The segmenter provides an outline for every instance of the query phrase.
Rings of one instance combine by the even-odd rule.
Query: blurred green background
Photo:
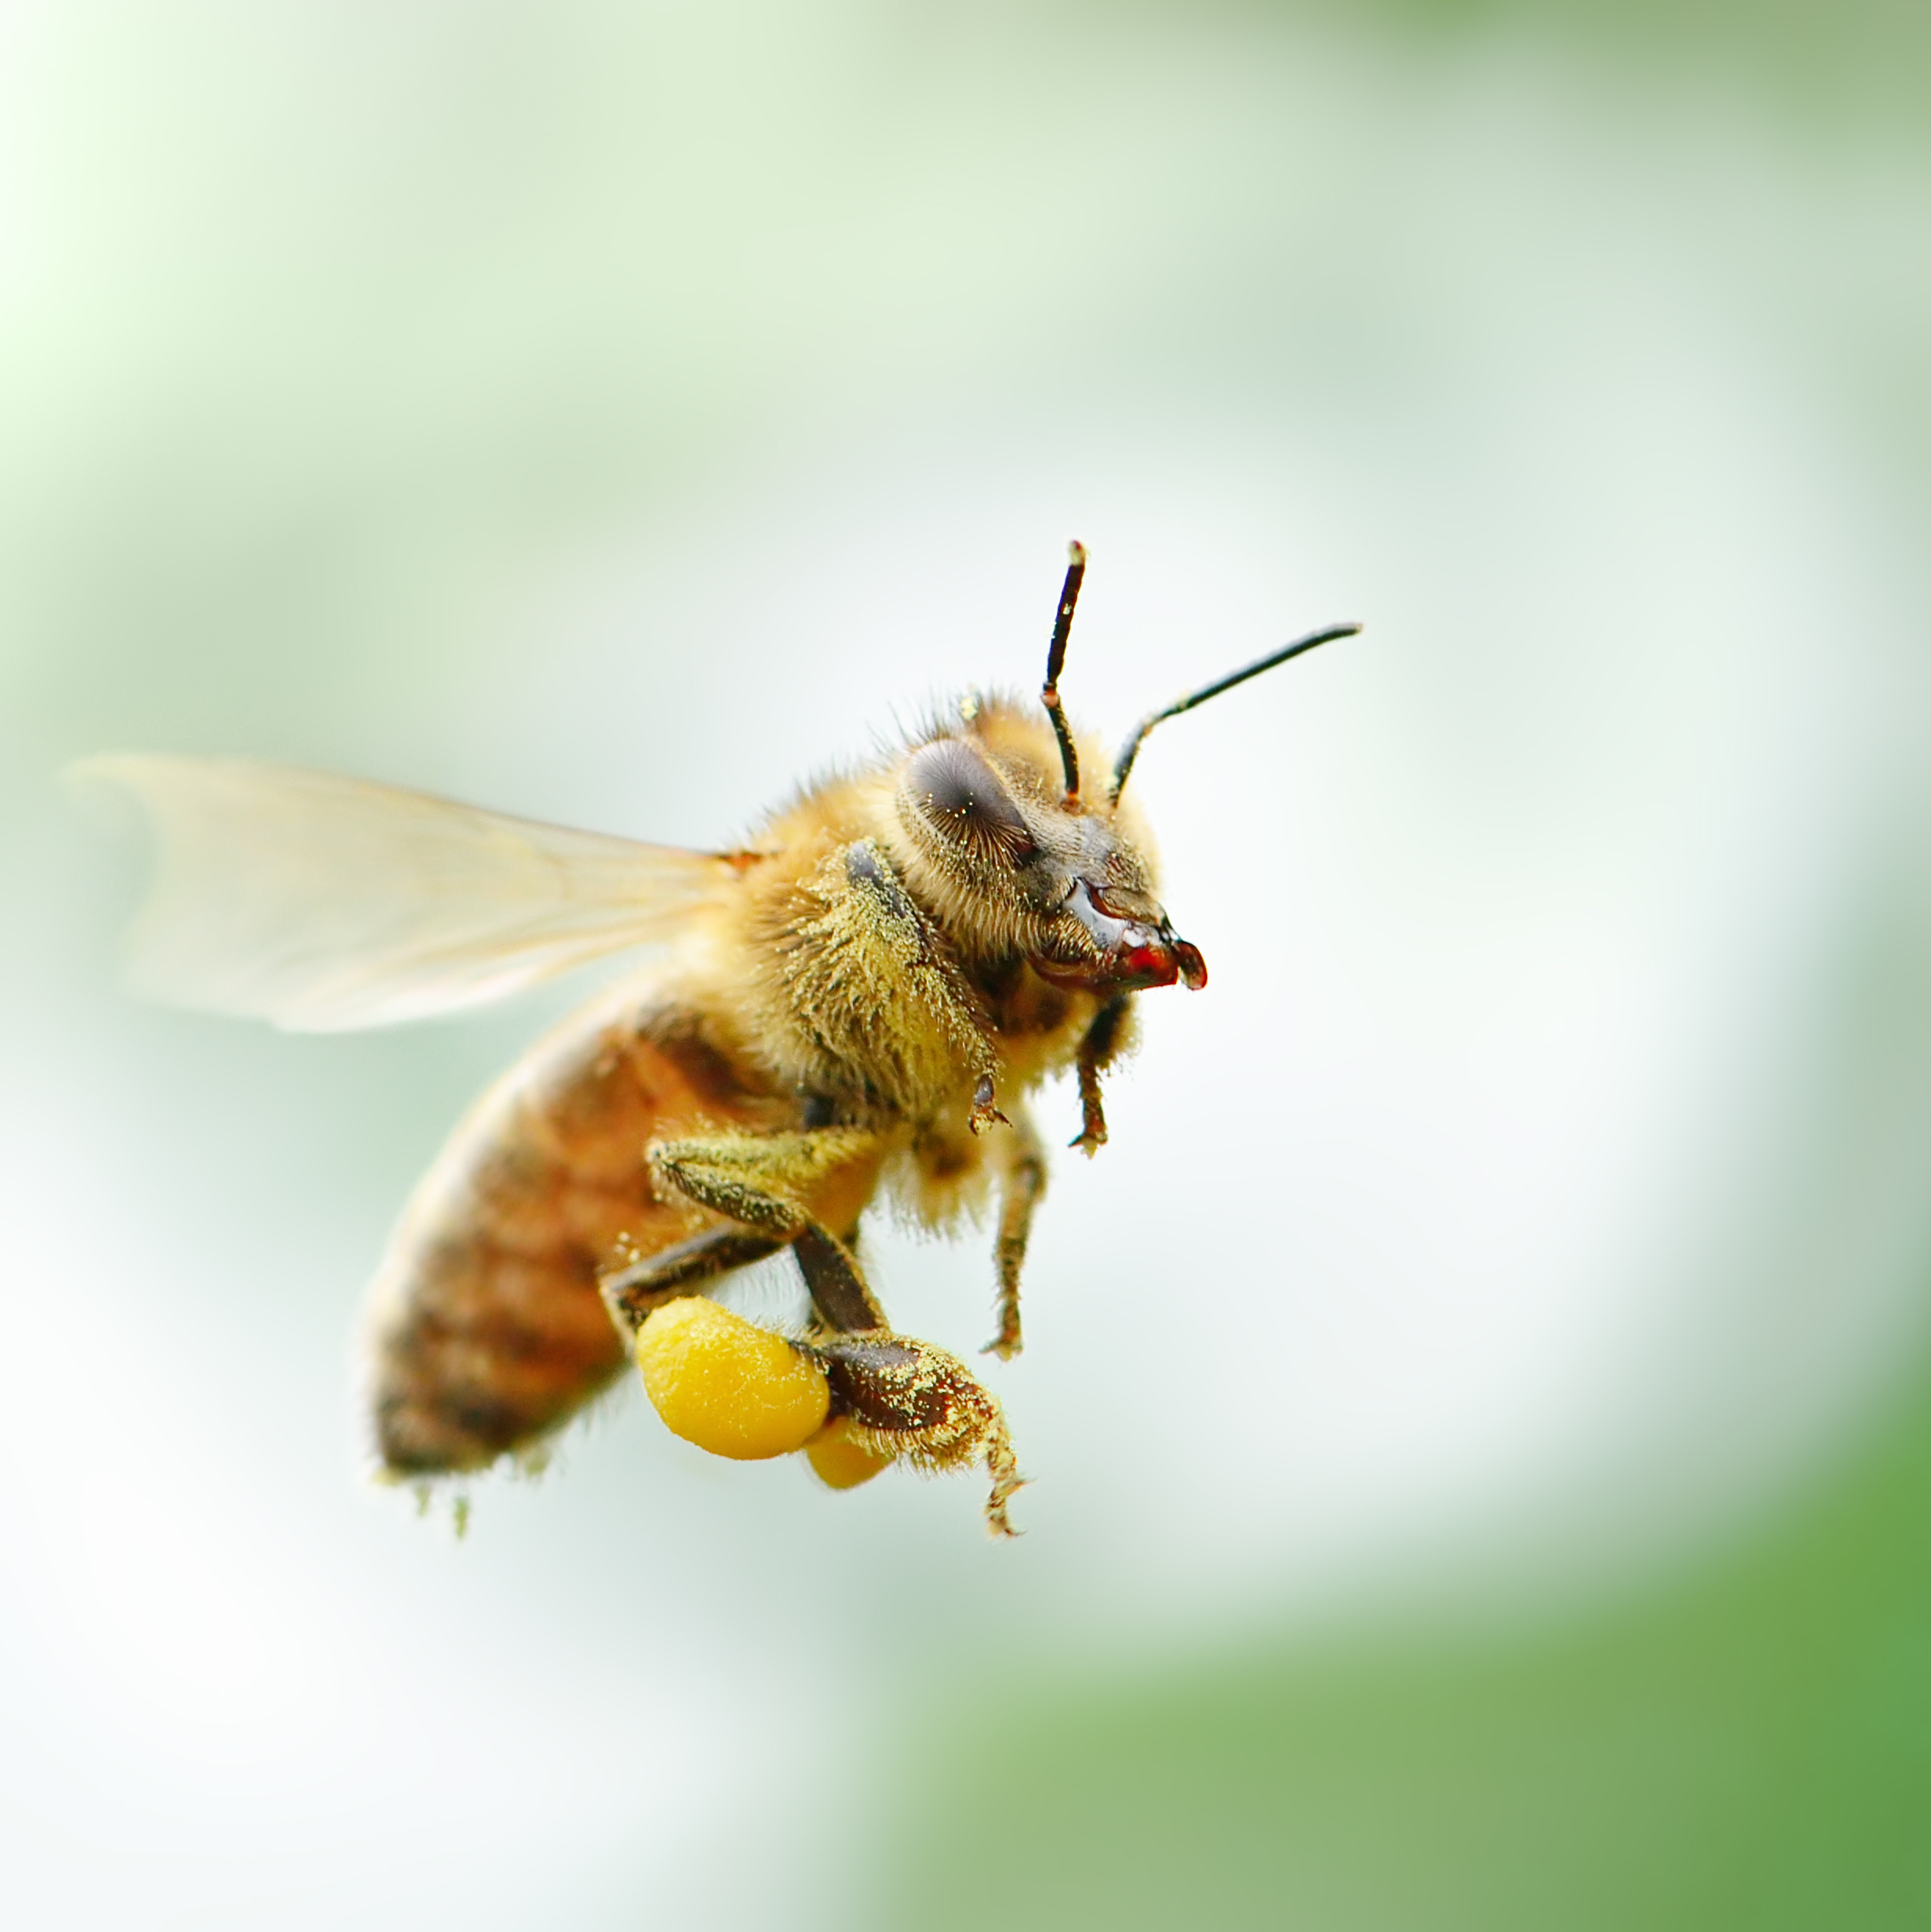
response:
[[[0,12],[0,1892],[9,1923],[61,1927],[1101,1926],[1906,1927],[1931,1916],[1931,14],[1911,5],[1685,3],[928,6],[25,0]],[[1016,1547],[983,1542],[975,1485],[891,1477],[848,1496],[687,1451],[632,1400],[592,1418],[541,1482],[483,1485],[467,1540],[359,1482],[354,1310],[397,1208],[462,1106],[581,986],[450,1024],[319,1040],[132,1006],[113,973],[143,855],[60,789],[67,759],[133,746],[291,758],[656,840],[726,844],[802,774],[863,753],[938,692],[1035,679],[1066,539],[1094,552],[1066,695],[1106,729],[1303,628],[1356,616],[1368,632],[1161,734],[1138,767],[1177,920],[1214,969],[1208,994],[1155,997],[1100,1161],[1058,1168],[1030,1268],[1027,1355],[992,1369],[1030,1475]],[[969,1351],[988,1321],[986,1239],[933,1246],[880,1225],[874,1267],[900,1325]],[[774,1267],[734,1291],[754,1309],[796,1292]]]

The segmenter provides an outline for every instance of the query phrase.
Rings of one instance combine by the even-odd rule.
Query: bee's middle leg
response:
[[[1007,1361],[1021,1352],[1022,1346],[1019,1296],[1020,1281],[1034,1212],[1046,1189],[1046,1165],[1044,1150],[1029,1117],[1015,1112],[1001,1187],[998,1231],[994,1250],[998,1286],[998,1332],[982,1351]]]

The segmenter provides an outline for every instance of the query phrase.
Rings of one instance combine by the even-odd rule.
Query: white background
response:
[[[986,13],[969,28],[880,7],[601,9],[28,8],[9,19],[0,97],[0,862],[5,868],[0,1161],[0,1897],[35,1927],[843,1925],[863,1900],[800,1873],[865,1770],[880,1671],[955,1699],[1010,1663],[1182,1655],[1253,1623],[1394,1614],[1515,1618],[1681,1560],[1819,1468],[1918,1335],[1931,1131],[1921,351],[1930,301],[1924,152],[1874,129],[1791,129],[1715,68],[1670,80],[1515,34],[1408,40],[1244,17]],[[991,1368],[1030,1475],[1016,1547],[986,1544],[971,1481],[818,1493],[796,1466],[729,1467],[669,1439],[640,1401],[596,1417],[541,1484],[483,1485],[467,1542],[362,1482],[350,1393],[354,1309],[395,1211],[461,1108],[566,997],[397,1034],[315,1041],[129,1007],[111,968],[140,856],[58,790],[66,757],[132,746],[293,757],[605,829],[721,845],[808,771],[864,753],[938,693],[1036,680],[1067,537],[1094,553],[1064,690],[1076,714],[1120,731],[1150,705],[1319,622],[1360,617],[1368,630],[1160,733],[1135,777],[1162,836],[1169,909],[1212,969],[1207,993],[1154,995],[1098,1162],[1059,1161],[1030,1267],[1025,1358]],[[989,1332],[988,1241],[925,1245],[876,1230],[874,1273],[900,1325],[968,1351]]]

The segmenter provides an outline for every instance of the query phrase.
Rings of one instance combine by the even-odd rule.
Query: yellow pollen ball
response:
[[[676,1299],[652,1312],[637,1333],[634,1350],[647,1394],[671,1432],[712,1453],[737,1460],[763,1460],[797,1450],[822,1428],[829,1410],[829,1390],[824,1371],[778,1334],[763,1329],[701,1296]]]
[[[804,1447],[804,1452],[816,1476],[829,1488],[842,1490],[858,1486],[883,1472],[895,1459],[882,1454],[854,1438],[850,1418],[842,1416],[830,1420]]]

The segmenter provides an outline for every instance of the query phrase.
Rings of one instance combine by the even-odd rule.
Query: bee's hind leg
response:
[[[988,1529],[996,1536],[1015,1535],[1007,1514],[1011,1499],[1024,1482],[1016,1463],[1002,1406],[959,1358],[930,1343],[885,1332],[819,1336],[812,1351],[825,1367],[831,1391],[833,1416],[847,1417],[854,1433],[873,1453],[935,1473],[983,1463],[992,1485],[985,1508]]]
[[[800,1203],[808,1197],[824,1216],[852,1228],[875,1181],[881,1149],[879,1136],[860,1128],[827,1127],[762,1136],[741,1133],[658,1143],[648,1150],[651,1173],[661,1191],[680,1193],[700,1205],[731,1217],[766,1244],[762,1253],[793,1245],[819,1318],[835,1332],[884,1329],[887,1325],[847,1247]],[[723,1230],[715,1233],[743,1240],[738,1230]]]
[[[876,1177],[880,1140],[860,1128],[828,1128],[767,1136],[734,1135],[657,1144],[649,1150],[652,1174],[658,1186],[740,1222],[775,1246],[792,1245],[823,1330],[802,1346],[823,1365],[830,1385],[833,1418],[844,1417],[874,1453],[935,1471],[983,1462],[991,1481],[986,1518],[993,1534],[1013,1535],[1007,1507],[1021,1482],[1001,1406],[958,1358],[930,1343],[891,1332],[848,1247],[798,1203],[808,1194],[826,1217],[852,1226]],[[838,1185],[846,1168],[863,1183],[857,1191]]]
[[[849,1249],[814,1223],[808,1222],[793,1241],[793,1249],[815,1310],[824,1325],[834,1333],[847,1334],[884,1329],[887,1325]]]

